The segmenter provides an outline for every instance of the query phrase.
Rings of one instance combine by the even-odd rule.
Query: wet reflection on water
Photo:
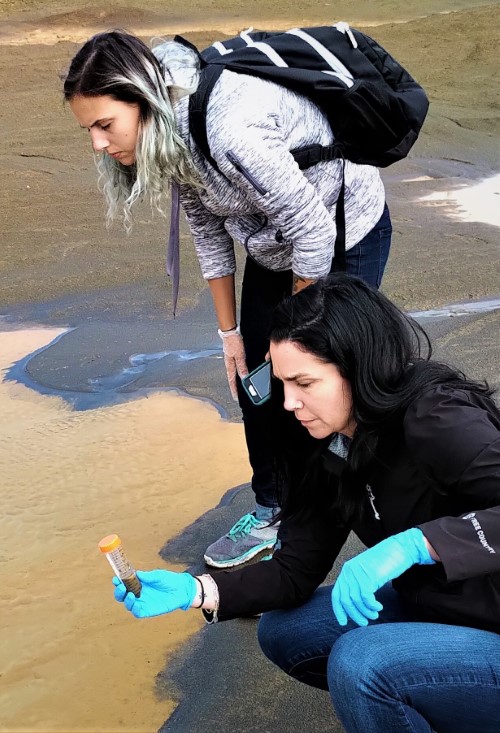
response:
[[[221,358],[222,353],[222,349],[203,349],[205,350],[193,351],[187,350],[165,351],[148,354],[138,354],[132,355],[129,359],[131,366],[114,375],[89,380],[89,384],[94,391],[107,391],[121,388],[125,386],[129,386],[140,376],[144,373],[148,365],[153,362],[170,359],[173,361],[191,361],[204,358],[215,357]]]
[[[473,315],[490,312],[500,309],[500,298],[490,298],[477,301],[472,301],[447,305],[439,308],[422,311],[414,311],[408,314],[417,319],[443,318]]]

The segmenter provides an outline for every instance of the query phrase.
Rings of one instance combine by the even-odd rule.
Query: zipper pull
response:
[[[373,512],[376,520],[380,520],[380,516],[375,506],[374,502],[375,498],[372,490],[370,485],[366,483],[366,489]]]

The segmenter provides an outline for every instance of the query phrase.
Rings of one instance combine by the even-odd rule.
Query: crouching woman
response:
[[[334,273],[283,302],[273,314],[270,358],[289,419],[279,432],[283,439],[281,454],[282,515],[278,543],[271,560],[234,571],[196,577],[160,570],[139,573],[144,589],[137,599],[116,581],[115,595],[137,618],[200,606],[209,622],[263,612],[258,631],[260,644],[267,657],[293,678],[329,691],[335,711],[347,732],[394,733],[403,731],[451,733],[499,733],[500,717],[500,415],[487,386],[467,379],[460,373],[422,354],[428,342],[422,330],[381,294],[356,278]],[[334,585],[322,585],[352,530],[368,549],[343,564]]]

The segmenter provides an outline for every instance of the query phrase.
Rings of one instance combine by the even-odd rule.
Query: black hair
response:
[[[422,327],[399,309],[388,298],[358,278],[340,273],[335,273],[319,280],[296,295],[287,298],[275,309],[271,323],[270,340],[275,343],[290,341],[324,362],[336,365],[342,376],[350,383],[356,428],[351,445],[347,467],[343,472],[339,490],[338,500],[346,516],[351,516],[360,504],[358,495],[363,476],[367,477],[380,436],[401,421],[407,408],[421,393],[433,385],[443,383],[490,395],[492,391],[487,384],[469,380],[459,371],[443,363],[431,359],[432,351],[430,340]],[[311,441],[307,443],[308,461],[301,456],[305,468],[299,473],[296,435],[288,441],[288,429],[279,431],[282,457],[287,454],[279,469],[281,507],[294,500],[303,503],[302,492],[313,484],[311,472],[329,441],[315,441],[318,445],[311,450]],[[286,444],[293,445],[293,457]]]

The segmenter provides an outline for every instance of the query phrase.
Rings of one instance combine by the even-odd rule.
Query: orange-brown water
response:
[[[0,381],[0,452],[2,524],[2,621],[0,635],[3,673],[0,695],[0,731],[6,732],[66,733],[76,731],[156,731],[174,708],[174,702],[155,698],[155,676],[163,667],[168,656],[203,624],[198,612],[180,612],[147,621],[135,621],[113,598],[110,567],[96,547],[100,538],[111,532],[119,533],[132,563],[139,569],[167,567],[157,555],[163,543],[215,504],[227,489],[244,481],[248,472],[242,426],[223,421],[213,406],[164,392],[116,406],[77,413],[60,398],[42,396],[22,385]],[[0,370],[51,341],[60,331],[39,329],[0,333]]]

